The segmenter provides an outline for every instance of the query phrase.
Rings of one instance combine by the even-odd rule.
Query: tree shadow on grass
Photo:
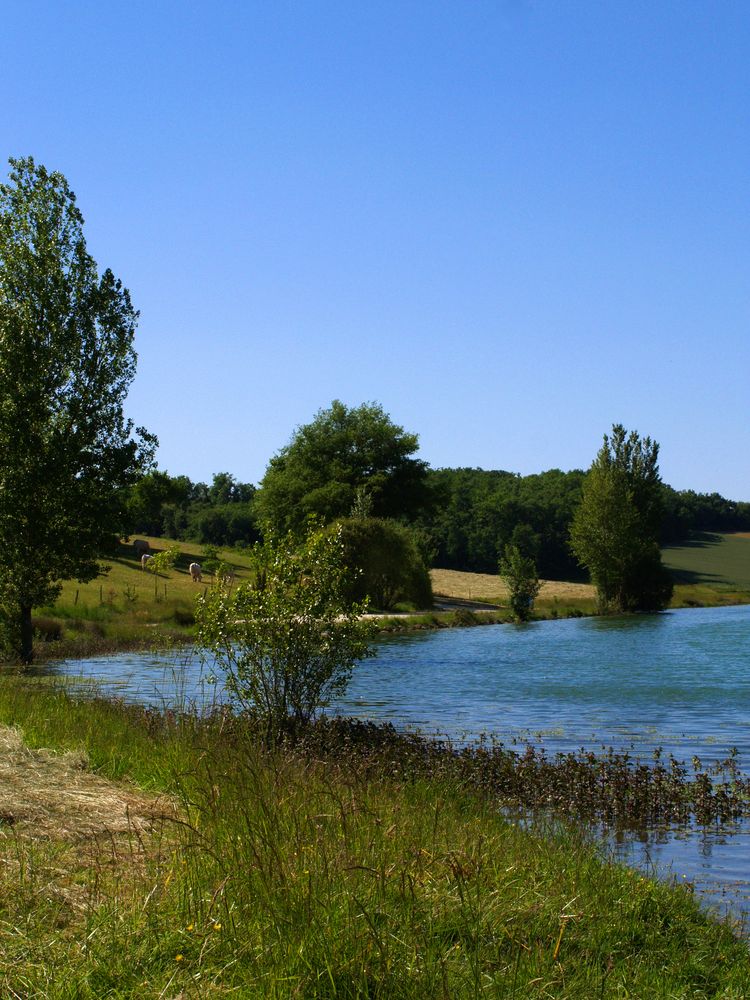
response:
[[[683,584],[725,585],[730,582],[725,575],[711,571],[705,568],[690,569],[685,567],[669,565],[670,552],[680,553],[686,550],[709,550],[721,545],[724,541],[723,535],[713,532],[696,532],[688,540],[663,546],[664,561],[675,582]]]
[[[664,546],[664,550],[667,551],[674,549],[697,548],[706,548],[721,544],[723,537],[721,534],[709,532],[695,532],[688,540],[672,543]]]
[[[141,557],[135,555],[133,543],[120,541],[113,552],[103,557],[108,560],[131,568],[140,569],[141,563]],[[189,552],[181,551],[176,561],[174,568],[179,572],[187,573],[190,563],[200,561],[201,553],[191,551]],[[150,553],[154,555],[166,549],[172,542],[165,540],[160,547],[151,546]]]
[[[676,584],[692,584],[721,585],[727,583],[726,579],[722,576],[704,571],[698,571],[666,566]]]

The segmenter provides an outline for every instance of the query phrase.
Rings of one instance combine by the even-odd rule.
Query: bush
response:
[[[32,620],[32,628],[35,635],[41,642],[48,642],[59,641],[62,637],[62,623],[56,619],[44,617],[34,617]]]
[[[291,535],[281,539],[271,538],[254,549],[257,567],[255,583],[242,583],[233,591],[217,586],[197,600],[198,647],[211,656],[224,674],[229,695],[240,712],[258,718],[266,728],[266,737],[272,741],[290,725],[306,724],[319,709],[344,692],[355,662],[371,653],[368,644],[373,624],[359,619],[363,608],[347,600],[347,577],[340,531],[312,532],[299,548]]]
[[[173,611],[172,617],[173,621],[180,626],[191,626],[195,624],[195,615],[193,611],[183,610],[178,608]]]
[[[410,604],[417,609],[431,608],[433,604],[432,588],[428,570],[411,529],[397,522],[384,519],[367,517],[344,519],[328,530],[341,533],[345,564],[351,572],[348,593],[350,600],[360,602],[368,599],[376,609],[391,611],[400,603]]]
[[[524,556],[516,545],[507,545],[499,566],[499,571],[508,589],[511,608],[515,618],[519,621],[528,621],[531,616],[535,600],[541,587],[534,560],[528,556]]]
[[[465,627],[477,625],[479,624],[479,619],[469,608],[457,608],[453,613],[453,626]]]

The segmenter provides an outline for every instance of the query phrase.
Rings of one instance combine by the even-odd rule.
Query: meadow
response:
[[[665,885],[624,867],[605,863],[576,830],[557,823],[527,828],[500,815],[495,777],[481,754],[473,762],[389,730],[350,724],[316,726],[299,738],[264,747],[249,723],[219,715],[204,720],[174,713],[159,714],[102,700],[75,701],[51,685],[5,674],[0,680],[0,721],[3,751],[0,833],[0,995],[27,1000],[103,1000],[107,998],[381,998],[391,1000],[493,998],[590,1000],[594,998],[743,998],[750,990],[748,951],[729,925],[716,923],[698,908],[689,885]],[[522,761],[519,788],[535,782]]]
[[[719,588],[738,588],[746,591],[750,590],[750,533],[704,533],[698,534],[687,543],[665,547],[662,552],[663,560],[680,584],[704,586]]]

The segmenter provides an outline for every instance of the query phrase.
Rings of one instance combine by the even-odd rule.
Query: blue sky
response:
[[[0,36],[0,154],[29,156],[66,174],[84,214],[90,252],[125,281],[140,312],[138,374],[129,398],[130,415],[160,436],[159,467],[205,481],[222,469],[254,482],[297,427],[336,397],[351,405],[374,400],[420,440],[420,456],[434,466],[477,466],[526,472],[587,467],[613,421],[660,441],[662,478],[673,485],[750,501],[750,58],[750,6],[744,1],[546,0],[208,3],[52,3],[4,0]]]

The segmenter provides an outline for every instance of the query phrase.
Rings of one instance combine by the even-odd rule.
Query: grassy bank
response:
[[[213,582],[211,574],[206,573],[202,584],[192,583],[189,572],[190,562],[203,562],[201,547],[191,543],[139,536],[149,542],[153,553],[163,551],[169,546],[177,546],[180,554],[173,568],[159,575],[143,570],[131,544],[122,543],[114,555],[103,560],[104,574],[86,584],[70,581],[65,582],[60,596],[53,606],[35,609],[34,620],[36,631],[35,654],[40,659],[83,656],[129,649],[162,648],[173,643],[191,641],[193,634],[195,597]],[[251,559],[248,554],[233,550],[221,557],[231,566],[237,580],[248,579]]]
[[[571,832],[534,834],[500,818],[495,797],[470,785],[447,759],[368,727],[347,732],[324,727],[303,741],[264,751],[250,730],[226,719],[166,718],[102,702],[77,703],[48,686],[5,676],[0,682],[0,722],[20,727],[30,747],[70,751],[68,756],[30,748],[20,763],[16,800],[35,773],[60,765],[58,781],[47,780],[48,799],[12,810],[13,794],[2,801],[0,895],[1,995],[26,998],[189,997],[306,998],[616,998],[745,997],[750,989],[750,965],[746,947],[699,911],[687,887],[670,888],[602,861]]]

